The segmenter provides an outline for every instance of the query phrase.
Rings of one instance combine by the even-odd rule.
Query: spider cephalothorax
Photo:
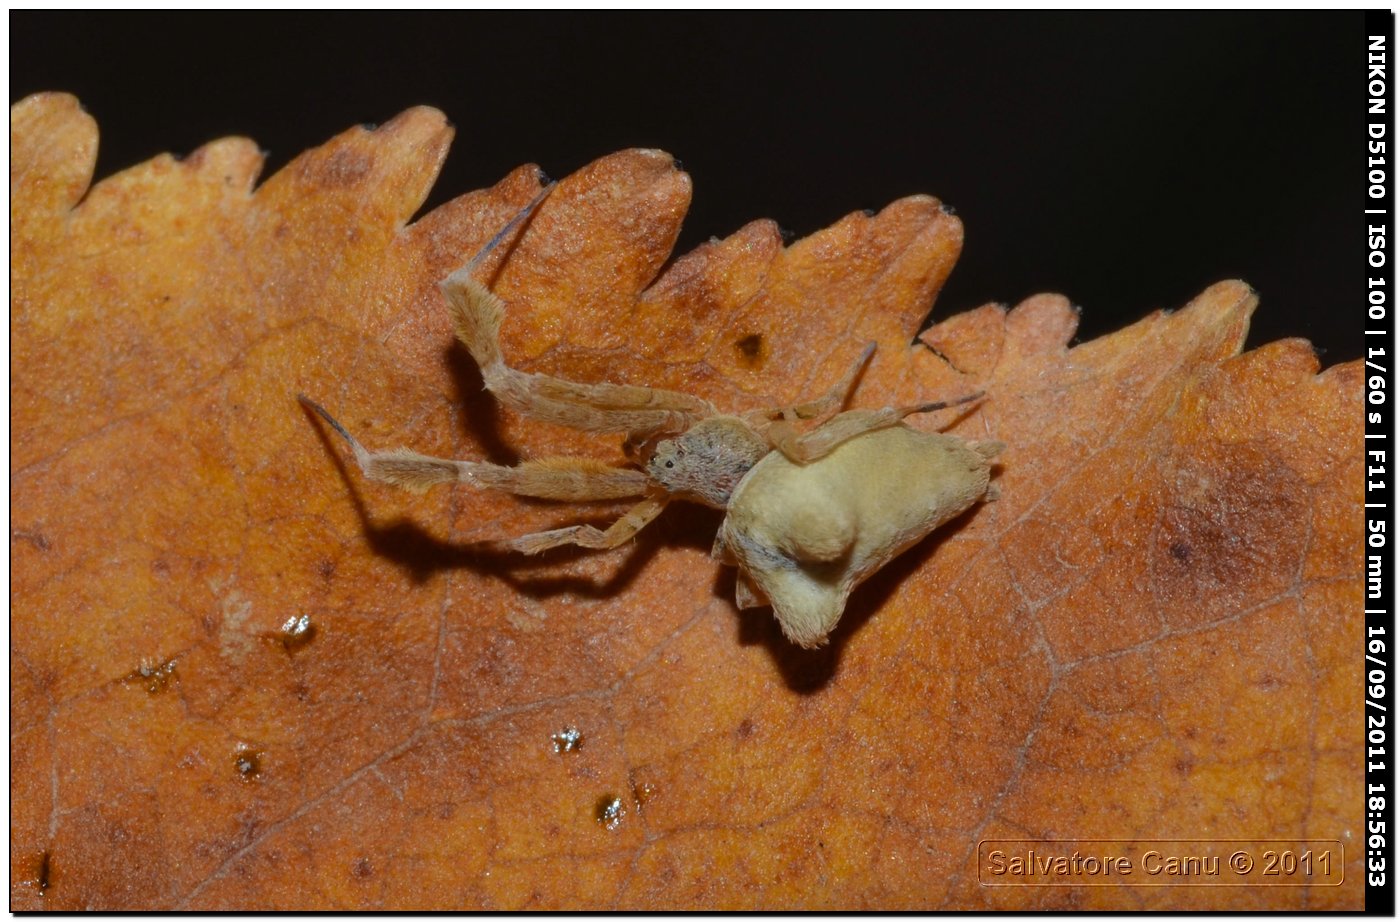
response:
[[[506,365],[498,341],[505,304],[472,274],[483,255],[507,236],[542,200],[548,188],[489,243],[483,253],[442,283],[458,337],[479,365],[487,388],[504,404],[526,416],[593,432],[621,432],[638,468],[614,468],[589,459],[552,459],[506,467],[483,462],[435,458],[409,451],[369,452],[319,405],[301,397],[346,439],[366,477],[415,490],[454,481],[539,498],[577,502],[638,497],[641,501],[606,530],[580,525],[482,543],[531,555],[563,544],[602,549],[621,546],[661,513],[671,498],[697,502],[727,511],[714,551],[716,559],[740,569],[737,598],[740,608],[771,603],[787,637],[807,647],[824,643],[852,588],[927,533],[990,495],[990,459],[1002,448],[999,442],[970,443],[953,436],[919,432],[901,424],[905,417],[979,399],[982,394],[900,408],[839,412],[875,345],[868,345],[846,374],[821,397],[806,403],[727,416],[703,399],[675,391],[604,383],[584,384],[518,370]]]
[[[651,452],[643,454],[645,470],[657,484],[674,497],[692,500],[715,508],[726,509],[734,489],[743,478],[774,447],[741,417],[717,416],[700,421],[685,432],[670,437],[651,440]]]

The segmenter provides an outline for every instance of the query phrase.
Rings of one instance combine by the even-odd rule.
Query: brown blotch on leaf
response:
[[[41,896],[45,895],[52,885],[53,879],[52,853],[46,849],[39,856],[35,880],[38,891]]]
[[[51,547],[51,543],[49,539],[43,532],[33,531],[11,530],[12,541],[24,541],[30,544],[40,551],[48,551]]]
[[[763,336],[758,333],[752,333],[742,337],[736,341],[735,346],[749,365],[754,366],[761,365],[766,351],[766,343]]]
[[[262,751],[246,746],[240,746],[235,752],[233,761],[234,767],[241,780],[251,783],[260,777],[263,770],[262,760],[264,755]]]
[[[374,873],[373,865],[369,859],[362,857],[353,862],[351,870],[353,877],[360,879],[366,879],[371,877]]]
[[[1310,501],[1307,486],[1277,458],[1249,446],[1219,446],[1210,458],[1178,459],[1167,479],[1169,494],[1163,498],[1152,563],[1158,599],[1171,623],[1190,624],[1235,613],[1255,599],[1271,597],[1287,590],[1295,576],[1304,553]]]
[[[754,734],[756,728],[752,719],[746,717],[739,724],[735,732],[739,740],[746,740]]]
[[[633,801],[639,812],[645,805],[657,792],[657,788],[652,783],[645,781],[639,781],[635,774],[629,772],[629,784]]]
[[[614,830],[619,826],[625,814],[625,808],[623,800],[614,794],[609,793],[599,797],[595,804],[595,820],[609,830]]]
[[[125,683],[142,686],[151,696],[165,691],[176,674],[176,663],[174,659],[163,662],[153,657],[143,659],[139,666],[122,678]]]
[[[355,187],[372,171],[373,164],[370,158],[363,152],[350,148],[340,148],[321,164],[319,170],[315,170],[315,179],[328,187]]]

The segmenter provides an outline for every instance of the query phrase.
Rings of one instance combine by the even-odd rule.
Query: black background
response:
[[[1013,303],[1040,290],[1062,292],[1084,308],[1080,337],[1092,339],[1159,307],[1178,307],[1217,279],[1242,277],[1262,293],[1249,344],[1302,335],[1319,347],[1325,365],[1360,356],[1363,321],[1365,34],[1360,12],[1330,13],[580,14],[576,13],[458,14],[11,13],[11,101],[43,89],[75,93],[101,125],[98,177],[166,151],[185,153],[220,135],[249,135],[270,153],[268,171],[355,123],[383,121],[414,103],[439,106],[459,128],[454,147],[428,206],[493,182],[519,163],[534,161],[559,177],[610,151],[631,146],[660,147],[681,158],[696,185],[679,251],[765,216],[804,236],[859,208],[877,209],[908,193],[930,192],[956,208],[967,229],[963,257],[933,312],[937,318],[993,300]]]

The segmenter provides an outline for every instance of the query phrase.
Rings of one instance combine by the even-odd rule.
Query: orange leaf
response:
[[[1360,741],[1353,721],[1360,605],[1360,363],[1319,371],[1308,345],[1293,340],[1238,354],[1255,297],[1240,283],[1216,284],[1186,308],[1070,349],[1076,314],[1056,295],[965,313],[910,339],[958,255],[962,225],[929,197],[908,198],[784,248],[773,224],[760,221],[666,265],[690,196],[689,178],[659,151],[608,156],[564,180],[514,245],[493,253],[494,287],[509,303],[502,347],[515,365],[564,377],[672,387],[737,411],[812,395],[838,376],[869,339],[880,345],[854,401],[872,408],[988,391],[975,411],[915,423],[1003,441],[1001,496],[903,555],[856,592],[830,647],[807,653],[783,641],[769,613],[734,610],[734,576],[708,559],[718,514],[676,505],[624,551],[523,558],[477,554],[469,541],[617,514],[614,506],[563,507],[459,489],[413,496],[368,483],[293,395],[313,394],[371,446],[500,461],[567,453],[620,461],[617,441],[523,420],[496,407],[452,333],[437,286],[537,192],[530,166],[408,224],[432,184],[452,134],[439,113],[415,108],[375,131],[352,129],[253,188],[261,158],[248,140],[218,140],[182,160],[160,157],[89,187],[97,130],[71,97],[43,94],[12,108],[12,907],[18,909],[564,907],[1361,908]],[[1346,882],[1336,887],[983,887],[976,844],[983,839],[1225,839],[1341,839]]]

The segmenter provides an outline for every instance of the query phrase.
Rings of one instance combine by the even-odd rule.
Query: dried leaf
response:
[[[372,445],[502,461],[567,453],[619,460],[616,441],[525,421],[496,408],[451,332],[436,286],[538,190],[534,167],[408,223],[435,177],[452,133],[438,112],[415,108],[377,130],[352,129],[253,188],[261,157],[248,140],[218,140],[181,161],[163,156],[89,187],[97,128],[71,97],[44,94],[12,109],[12,908],[832,907],[1361,908],[1360,738],[1353,721],[1359,623],[1360,365],[1319,369],[1303,341],[1238,354],[1255,296],[1239,282],[1215,285],[1186,308],[1070,349],[1076,314],[1056,295],[958,315],[909,340],[958,255],[962,226],[931,198],[911,197],[784,247],[772,222],[757,222],[666,265],[690,196],[689,178],[655,150],[611,155],[565,179],[517,242],[495,254],[496,288],[510,303],[503,348],[519,366],[573,378],[669,386],[738,410],[811,394],[835,378],[871,338],[881,345],[855,400],[875,407],[989,391],[974,413],[920,421],[1006,441],[1001,496],[901,557],[856,593],[831,647],[810,654],[783,642],[768,612],[735,612],[732,576],[707,559],[718,515],[676,506],[626,551],[528,559],[473,554],[466,542],[617,511],[533,503],[459,489],[414,496],[365,483],[293,395],[312,393]],[[1211,838],[1337,838],[1348,844],[1345,884],[1310,888],[982,888],[975,845],[984,838]]]

